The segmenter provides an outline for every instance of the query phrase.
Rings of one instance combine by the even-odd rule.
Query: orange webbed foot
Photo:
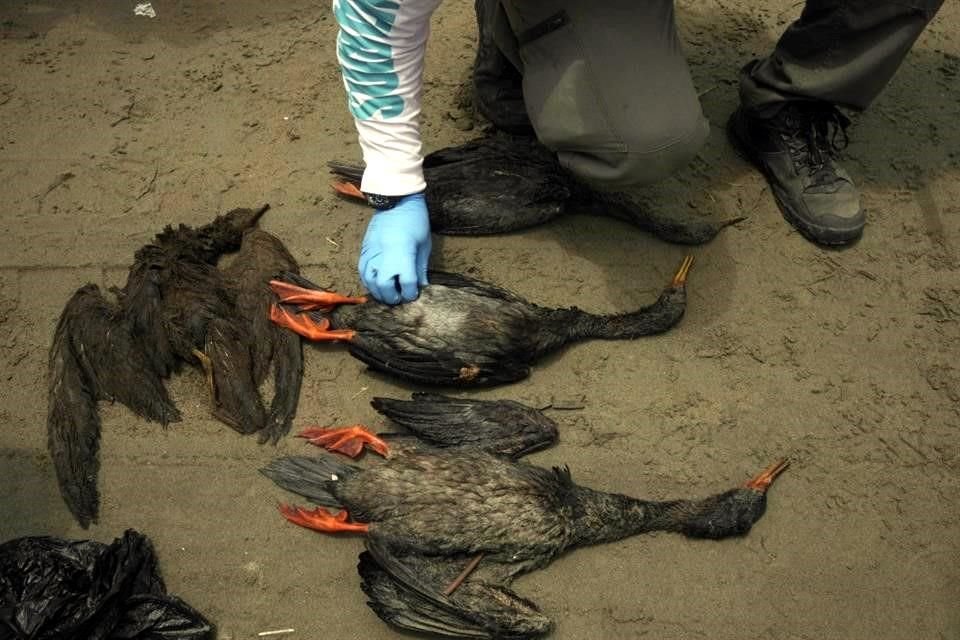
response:
[[[765,493],[773,482],[789,465],[789,461],[785,458],[780,461],[773,463],[752,479],[744,483],[744,487],[761,493]]]
[[[366,197],[358,187],[353,182],[345,181],[333,181],[331,186],[335,192],[347,197],[366,201]]]
[[[287,328],[312,341],[351,341],[357,333],[352,330],[331,330],[329,319],[314,320],[308,313],[295,313],[286,308],[272,303],[270,310],[270,318],[275,324]]]
[[[285,519],[293,523],[306,528],[326,533],[350,532],[359,533],[367,533],[368,525],[364,523],[358,523],[348,522],[349,515],[346,510],[341,510],[335,515],[323,507],[318,507],[311,511],[294,505],[280,504],[279,510]]]
[[[355,458],[361,454],[364,444],[385,458],[389,456],[389,446],[385,441],[375,435],[362,425],[353,425],[346,427],[329,429],[320,427],[308,428],[301,432],[299,436],[307,439],[310,443],[324,448],[329,451],[336,452]]]
[[[296,305],[306,311],[314,310],[329,311],[342,304],[362,304],[367,302],[367,298],[363,296],[350,297],[332,292],[305,288],[287,282],[276,280],[270,280],[270,287],[282,303]]]

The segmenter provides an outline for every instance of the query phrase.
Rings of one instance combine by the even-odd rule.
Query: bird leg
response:
[[[275,324],[287,328],[312,341],[351,341],[357,332],[351,330],[330,330],[330,319],[322,318],[316,321],[309,313],[293,313],[288,309],[276,304],[271,304],[270,313],[270,318]]]
[[[466,579],[478,565],[484,556],[484,554],[480,553],[471,560],[460,573],[442,592],[444,596],[450,596]]]
[[[362,304],[368,301],[365,296],[351,297],[345,296],[332,292],[306,288],[278,280],[270,280],[270,286],[282,303],[298,305],[302,310],[312,310],[331,311],[337,306],[343,304]]]
[[[214,370],[211,358],[205,353],[199,349],[193,348],[192,353],[200,363],[205,373],[207,385],[209,389],[214,408],[215,410],[217,406],[217,397],[214,379]]]
[[[366,201],[366,198],[360,190],[353,182],[346,180],[338,180],[331,183],[332,188],[338,193],[347,197]]]
[[[306,429],[297,435],[306,439],[312,444],[323,447],[328,451],[341,453],[352,458],[359,456],[365,444],[385,458],[389,456],[389,447],[387,443],[372,433],[362,425],[354,425],[346,427],[331,429],[316,427]]]
[[[693,255],[686,255],[673,278],[670,286],[676,289],[682,288],[686,285],[686,281],[689,273],[690,268],[693,262]]]
[[[368,525],[364,523],[358,523],[348,522],[349,515],[346,510],[341,510],[335,515],[323,507],[317,507],[312,512],[297,506],[280,504],[279,510],[285,519],[293,523],[306,528],[326,533],[350,532],[363,533],[368,533]]]
[[[770,465],[755,477],[744,483],[744,487],[761,493],[765,493],[769,487],[780,473],[781,473],[789,466],[789,462],[786,458]]]

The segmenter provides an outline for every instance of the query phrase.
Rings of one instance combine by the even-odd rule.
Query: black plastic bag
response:
[[[110,545],[88,540],[72,541],[47,536],[18,538],[0,545],[0,640],[205,640],[214,638],[214,627],[201,614],[178,598],[167,594],[150,539],[133,530],[128,530]]]

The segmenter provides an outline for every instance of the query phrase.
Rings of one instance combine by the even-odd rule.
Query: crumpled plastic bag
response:
[[[214,626],[198,612],[177,597],[167,594],[152,544],[147,537],[131,529],[109,545],[89,540],[73,541],[44,536],[18,538],[0,545],[0,640],[207,640],[214,638]]]

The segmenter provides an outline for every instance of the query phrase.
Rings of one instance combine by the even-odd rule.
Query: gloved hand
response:
[[[429,217],[424,193],[417,193],[405,197],[390,210],[376,212],[371,219],[362,242],[358,267],[361,280],[373,297],[388,304],[413,301],[419,296],[419,287],[427,285],[427,265],[432,246]]]

